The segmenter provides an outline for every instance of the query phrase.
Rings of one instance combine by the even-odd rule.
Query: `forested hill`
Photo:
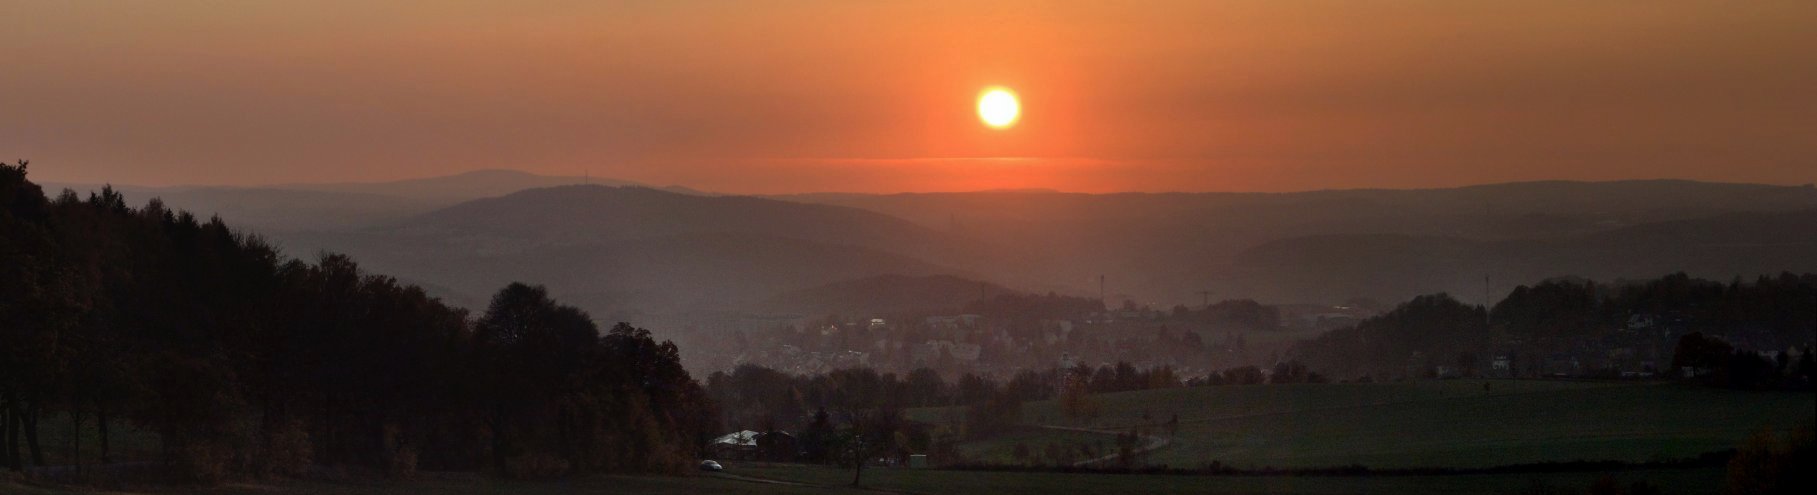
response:
[[[1579,278],[1560,278],[1518,287],[1492,307],[1466,305],[1443,293],[1417,297],[1391,311],[1297,344],[1289,356],[1332,378],[1388,378],[1453,373],[1467,376],[1620,375],[1623,371],[1651,376],[1680,377],[1687,367],[1704,369],[1712,378],[1738,388],[1809,388],[1812,346],[1817,336],[1817,273],[1787,273],[1726,282],[1699,279],[1680,273],[1643,281],[1595,282]],[[1686,355],[1706,338],[1720,342],[1716,357]]]
[[[676,471],[687,468],[715,413],[696,381],[681,367],[675,345],[655,342],[648,331],[621,324],[602,334],[588,313],[554,302],[541,287],[512,283],[497,293],[485,313],[474,318],[388,276],[363,272],[348,256],[328,255],[313,263],[288,258],[256,237],[152,202],[135,208],[109,188],[84,198],[70,192],[51,199],[27,177],[27,164],[0,165],[0,313],[0,424],[8,427],[0,459],[11,470],[54,462],[160,461],[184,478],[212,480],[237,474],[298,473],[313,463],[356,466],[397,474],[415,469],[486,470],[518,477],[606,471]],[[50,417],[117,427],[129,424],[156,434],[161,458],[132,460],[110,451],[80,452],[42,441]]]

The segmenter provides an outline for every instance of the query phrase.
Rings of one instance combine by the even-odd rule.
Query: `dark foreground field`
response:
[[[221,495],[392,495],[415,494],[486,495],[523,494],[528,495],[582,493],[674,495],[708,493],[751,494],[807,494],[837,492],[826,488],[707,476],[666,477],[662,476],[594,476],[562,481],[512,481],[471,474],[425,473],[410,481],[330,481],[290,480],[250,483],[230,483],[208,488],[165,487],[121,490],[103,490],[72,487],[55,487],[0,483],[0,493],[22,495],[84,493],[125,494],[160,494],[188,493]]]
[[[1025,404],[1021,428],[959,447],[976,462],[1022,465],[1036,460],[1013,458],[1017,443],[1039,453],[1047,443],[1115,445],[1110,437],[1057,428],[1127,431],[1133,426],[1168,442],[1138,462],[1191,469],[1215,462],[1242,468],[1311,468],[1358,465],[1379,469],[1432,468],[1484,468],[1520,464],[1587,460],[1637,463],[1690,458],[1735,447],[1752,433],[1765,429],[1783,431],[1810,426],[1817,411],[1817,396],[1807,393],[1737,391],[1659,383],[1486,380],[1450,380],[1371,384],[1323,384],[1176,388],[1097,395],[1092,399],[1100,410],[1091,418],[1065,416],[1053,400]],[[909,412],[917,420],[946,424],[963,417],[963,409],[922,409]],[[1178,417],[1177,428],[1170,432],[1164,422]]]
[[[1512,493],[1543,485],[1581,491],[1603,474],[1593,473],[1514,475],[1392,476],[1350,477],[1280,477],[1014,473],[931,470],[867,469],[864,489],[849,488],[851,471],[826,467],[790,465],[756,466],[733,465],[726,476],[705,475],[678,477],[642,476],[602,476],[551,482],[508,481],[467,474],[425,474],[412,481],[358,482],[295,481],[229,484],[207,489],[168,488],[153,490],[103,491],[0,483],[0,494],[121,493],[194,493],[224,495],[382,495],[428,493],[457,495],[590,493],[597,494],[685,494],[718,493],[745,494],[900,493],[939,495],[993,494],[1055,495],[1060,494],[1345,494],[1356,493],[1453,494]],[[1722,469],[1628,471],[1612,474],[1623,487],[1640,480],[1661,487],[1665,493],[1697,494],[1718,492],[1721,485]]]
[[[1492,381],[1450,381],[1390,384],[1211,387],[1108,394],[1096,398],[1100,409],[1095,418],[1067,418],[1050,400],[1026,405],[1021,429],[961,446],[978,460],[1013,463],[1008,454],[1015,443],[1037,446],[1050,442],[1109,442],[1111,435],[1059,428],[1118,430],[1178,415],[1179,427],[1166,444],[1145,456],[1145,462],[1191,468],[1216,459],[1236,466],[1327,467],[1358,463],[1374,468],[1480,468],[1524,462],[1553,462],[1583,459],[1634,462],[1679,459],[1736,447],[1749,433],[1764,428],[1787,429],[1810,424],[1817,398],[1809,394],[1729,391],[1661,384]],[[1624,487],[1641,480],[1668,493],[1717,493],[1726,476],[1722,467],[1656,468],[1556,473],[1335,476],[1141,475],[886,469],[867,469],[862,490],[849,487],[851,471],[821,466],[731,463],[726,475],[664,476],[595,476],[552,482],[508,481],[481,475],[425,473],[410,481],[283,481],[228,484],[211,488],[156,488],[115,492],[0,482],[0,494],[95,492],[106,493],[312,494],[805,493],[891,492],[940,495],[993,494],[1141,493],[1330,494],[1355,493],[1535,493],[1548,486],[1581,492],[1605,474]],[[916,420],[941,423],[960,410],[913,410]]]

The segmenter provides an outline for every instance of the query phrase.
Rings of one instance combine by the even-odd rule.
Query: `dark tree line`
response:
[[[1384,314],[1367,319],[1350,328],[1334,330],[1296,345],[1291,354],[1323,374],[1339,376],[1405,376],[1409,367],[1423,368],[1437,360],[1467,352],[1479,352],[1494,343],[1482,307],[1466,305],[1444,294],[1417,297]]]
[[[1727,283],[1693,278],[1681,272],[1652,280],[1609,284],[1578,280],[1551,280],[1532,286],[1519,286],[1490,311],[1496,327],[1511,337],[1555,347],[1627,325],[1632,317],[1645,316],[1655,325],[1680,327],[1709,334],[1742,335],[1760,347],[1768,348],[1798,345],[1810,341],[1817,328],[1817,274],[1761,276],[1749,281],[1738,278]]]
[[[1323,383],[1330,382],[1327,378],[1298,361],[1280,361],[1265,372],[1262,367],[1253,365],[1239,366],[1211,372],[1205,376],[1192,378],[1185,382],[1187,386],[1259,385],[1264,384],[1290,384]]]
[[[109,434],[127,426],[156,433],[162,451],[156,460],[193,479],[208,480],[239,474],[294,473],[312,464],[343,465],[403,474],[415,469],[490,469],[513,475],[545,475],[600,471],[656,471],[685,469],[716,414],[699,385],[681,368],[675,346],[622,323],[602,335],[587,313],[554,302],[541,287],[514,284],[501,291],[478,320],[390,277],[365,273],[347,256],[324,255],[316,264],[287,259],[258,238],[239,234],[220,221],[169,210],[156,200],[134,209],[111,187],[82,199],[69,190],[53,199],[26,178],[26,163],[0,166],[0,433],[0,461],[15,471],[28,464],[115,462]],[[47,445],[39,440],[49,418],[96,428],[99,451]]]
[[[1261,304],[1255,300],[1242,299],[1238,300],[1225,300],[1197,310],[1190,309],[1185,306],[1177,306],[1172,310],[1175,318],[1191,321],[1208,323],[1224,327],[1231,327],[1257,331],[1278,330],[1283,324],[1278,308]]]
[[[1695,332],[1681,337],[1674,350],[1671,369],[1678,370],[1682,379],[1708,385],[1745,390],[1810,389],[1815,365],[1812,346],[1806,345],[1795,359],[1785,351],[1766,353],[1738,350],[1722,339]]]

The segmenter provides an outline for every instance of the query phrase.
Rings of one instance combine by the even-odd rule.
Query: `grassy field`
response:
[[[1817,413],[1817,395],[1793,393],[1743,392],[1673,385],[1531,381],[1448,380],[1403,383],[1213,387],[1154,390],[1097,396],[1101,413],[1096,419],[1066,418],[1052,401],[1035,402],[1024,407],[1024,423],[1122,430],[1134,425],[1156,425],[1178,414],[1180,429],[1169,446],[1149,455],[1149,463],[1180,467],[1201,466],[1214,460],[1239,467],[1320,467],[1359,464],[1375,468],[1440,467],[1479,467],[1551,461],[1588,460],[1644,461],[1682,458],[1733,447],[1748,434],[1766,426],[1782,429],[1812,425]],[[1028,434],[1028,432],[962,445],[962,451],[981,454],[983,460],[1006,462],[1002,455],[1020,441],[1037,451],[1048,442],[1070,442],[1076,433]],[[915,410],[910,417],[937,421],[952,415],[944,410]],[[1150,434],[1168,436],[1164,428],[1149,426]]]
[[[959,445],[959,450],[967,459],[979,462],[1014,463],[1014,445],[1021,444],[1034,449],[1039,449],[1052,442],[1057,442],[1067,445],[1087,444],[1100,451],[1104,451],[1115,448],[1115,440],[1112,436],[1087,432],[1067,431],[1058,431],[1025,426],[992,438],[987,441],[967,442]]]
[[[1171,444],[1149,455],[1148,462],[1179,467],[1199,466],[1214,460],[1241,467],[1323,467],[1360,464],[1375,468],[1432,467],[1478,467],[1575,459],[1641,461],[1682,458],[1732,447],[1757,428],[1811,426],[1817,414],[1817,394],[1755,393],[1659,384],[1454,380],[1401,383],[1181,388],[1096,396],[1101,412],[1096,418],[1066,418],[1051,401],[1025,405],[1024,426],[1000,437],[960,446],[969,456],[1006,462],[1015,443],[1039,452],[1049,442],[1110,444],[1108,435],[1036,428],[1045,425],[1117,430],[1179,418],[1179,429]],[[1580,490],[1601,475],[1596,473],[1352,477],[1123,475],[872,469],[865,472],[866,491],[937,494],[1192,493],[1317,494],[1342,493],[1508,493],[1540,483]],[[269,495],[445,493],[449,494],[636,493],[849,493],[850,471],[817,466],[732,464],[728,472],[746,479],[717,476],[603,476],[556,482],[515,482],[468,474],[427,474],[409,482],[345,482],[299,481],[227,485],[203,490],[167,488],[151,492]],[[1723,475],[1722,468],[1630,470],[1614,474],[1622,485],[1641,479],[1676,494],[1718,492]],[[0,481],[0,494],[70,493],[69,489],[40,487]],[[911,410],[917,420],[944,423],[960,416],[954,410]],[[1149,434],[1167,435],[1164,428],[1149,427]]]
[[[708,476],[597,476],[570,480],[539,482],[504,480],[473,474],[445,474],[429,473],[407,481],[370,481],[342,482],[290,480],[260,483],[230,483],[214,487],[170,487],[117,491],[98,491],[78,488],[33,486],[0,482],[0,494],[41,495],[81,493],[134,494],[170,493],[224,495],[396,495],[430,493],[455,495],[556,494],[583,493],[674,495],[707,493],[801,495],[828,493],[859,492],[837,487],[823,487],[774,484]]]
[[[425,474],[415,480],[391,482],[348,482],[292,481],[230,484],[211,488],[172,488],[100,492],[0,483],[0,493],[30,495],[81,493],[191,493],[217,495],[396,495],[422,493],[461,495],[594,493],[599,494],[775,494],[872,493],[883,492],[938,495],[996,494],[1058,495],[1063,494],[1191,494],[1210,493],[1296,495],[1303,494],[1398,493],[1409,494],[1471,494],[1512,492],[1540,483],[1580,490],[1601,475],[1586,473],[1526,475],[1393,476],[1355,477],[1264,477],[1014,473],[892,469],[868,469],[863,490],[850,488],[851,470],[817,466],[787,465],[748,466],[732,464],[728,472],[748,479],[708,476],[665,477],[655,476],[604,476],[552,482],[508,481],[467,474]],[[1675,494],[1716,493],[1723,474],[1717,469],[1624,472],[1614,476],[1623,485],[1642,479]],[[765,483],[761,480],[775,480],[791,484]]]
[[[904,493],[994,493],[1040,495],[1063,493],[1452,493],[1503,493],[1520,490],[1538,482],[1580,490],[1602,475],[1595,473],[1556,473],[1552,475],[1449,475],[1445,477],[1177,477],[1173,475],[1088,475],[1084,473],[988,473],[976,471],[865,470],[865,486]],[[1632,471],[1614,476],[1624,486],[1636,479],[1669,489],[1665,493],[1715,493],[1721,486],[1723,470],[1674,470],[1670,471]],[[852,481],[852,471],[826,468],[752,468],[749,475],[817,484],[835,484]]]
[[[864,472],[866,487],[901,493],[952,495],[970,494],[1045,495],[1081,493],[1100,494],[1344,494],[1367,493],[1439,494],[1475,494],[1512,492],[1540,483],[1582,491],[1602,474],[1586,473],[1495,475],[1329,477],[1193,476],[987,472],[892,469],[875,469]],[[1640,480],[1665,488],[1667,493],[1699,494],[1719,492],[1723,473],[1720,469],[1628,471],[1612,475],[1624,486]],[[822,485],[850,483],[852,471],[814,466],[771,466],[732,466],[732,470],[750,476]]]

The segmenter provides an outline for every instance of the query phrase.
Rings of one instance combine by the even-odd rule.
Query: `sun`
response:
[[[1015,125],[1020,117],[1020,106],[1017,95],[1008,88],[1000,87],[987,88],[980,94],[977,104],[977,110],[979,117],[984,124],[994,129],[1006,129]]]

